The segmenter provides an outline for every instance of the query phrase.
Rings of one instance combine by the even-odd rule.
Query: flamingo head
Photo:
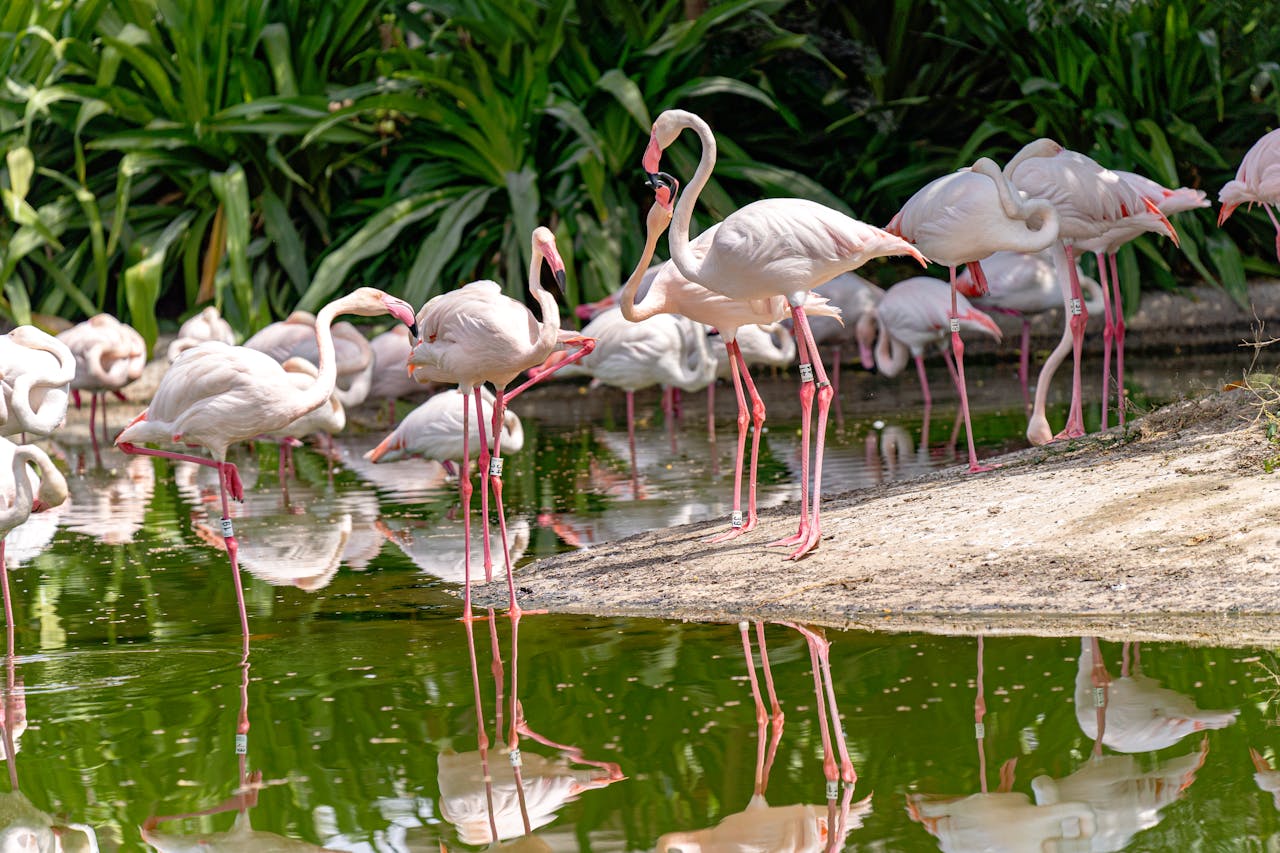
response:
[[[366,316],[375,316],[389,314],[409,326],[411,333],[416,337],[416,322],[413,310],[405,301],[372,287],[359,287],[341,300],[342,310],[338,312]]]
[[[540,256],[546,263],[552,271],[557,286],[560,292],[556,295],[563,300],[563,292],[567,279],[565,265],[559,253],[554,234],[551,230],[543,226],[538,226],[532,234],[532,245],[535,256]]]
[[[1232,214],[1238,205],[1234,203],[1230,204],[1224,203],[1220,210],[1217,223],[1220,228]]]
[[[859,318],[855,326],[855,335],[858,345],[861,363],[865,370],[872,370],[875,366],[873,349],[878,333],[877,317],[874,311],[866,311]]]

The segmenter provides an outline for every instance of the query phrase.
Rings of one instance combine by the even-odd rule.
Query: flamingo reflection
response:
[[[743,853],[766,850],[775,853],[817,853],[842,849],[848,833],[859,827],[871,808],[871,795],[856,803],[852,802],[856,775],[847,751],[830,673],[829,642],[819,631],[791,623],[781,623],[801,633],[809,647],[819,725],[823,747],[828,802],[825,806],[808,804],[770,806],[765,797],[769,778],[786,720],[777,697],[770,667],[763,622],[755,625],[769,706],[762,699],[747,622],[738,623],[756,712],[757,732],[757,755],[753,793],[745,809],[722,819],[716,826],[700,830],[669,833],[658,838],[657,853]],[[840,795],[840,781],[846,783]]]
[[[477,750],[460,753],[443,752],[438,756],[439,816],[455,828],[459,842],[470,845],[492,844],[491,849],[538,851],[554,849],[532,833],[553,821],[559,809],[588,790],[603,788],[625,778],[618,763],[588,759],[580,748],[555,742],[531,727],[519,698],[519,616],[511,618],[511,689],[506,743],[493,750],[486,728],[473,622],[465,620],[477,726]],[[491,609],[488,617],[497,712],[496,731],[500,740],[503,726],[503,686],[505,678],[495,617]],[[522,737],[561,753],[554,759],[520,749]]]
[[[1016,759],[1010,759],[1001,766],[997,791],[989,792],[985,750],[984,637],[977,638],[977,667],[974,715],[979,771],[979,793],[964,795],[908,794],[907,811],[912,820],[919,823],[937,839],[940,849],[946,853],[968,852],[1009,853],[1016,851],[1065,849],[1068,842],[1088,844],[1096,829],[1093,812],[1086,804],[1078,802],[1059,802],[1043,805],[1032,804],[1028,795],[1012,791]]]

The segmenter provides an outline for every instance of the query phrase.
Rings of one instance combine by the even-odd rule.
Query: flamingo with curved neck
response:
[[[970,472],[991,470],[977,462],[963,364],[964,346],[960,334],[957,286],[957,266],[968,264],[979,295],[988,289],[979,261],[998,251],[1032,252],[1044,249],[1058,238],[1059,222],[1056,209],[1046,201],[1036,198],[1024,199],[1006,176],[1011,168],[1031,159],[1054,156],[1063,149],[1050,139],[1039,139],[1023,147],[1003,170],[990,158],[980,158],[970,167],[934,180],[912,196],[888,225],[888,230],[908,239],[937,262],[949,268],[952,297],[949,319],[958,385],[968,441]]]
[[[43,450],[33,445],[16,445],[7,439],[0,438],[0,586],[3,596],[9,654],[14,649],[14,624],[7,570],[4,561],[4,542],[9,532],[27,520],[31,512],[40,512],[59,505],[66,500],[68,489],[65,479]],[[34,489],[27,465],[34,465],[39,474],[39,488]]]
[[[237,544],[231,528],[229,498],[244,499],[237,467],[225,459],[229,445],[284,428],[302,416],[327,403],[334,390],[336,378],[335,349],[330,326],[339,313],[368,316],[391,315],[414,327],[413,312],[406,302],[373,288],[363,287],[326,305],[316,317],[315,331],[320,360],[314,381],[299,388],[281,365],[265,353],[216,341],[205,342],[183,352],[161,379],[150,405],[117,436],[115,444],[124,452],[188,461],[218,469],[222,504],[223,532],[235,579],[242,630],[248,637],[248,623],[238,571]],[[211,458],[141,447],[148,442],[204,447]]]
[[[620,292],[618,302],[623,318],[633,322],[640,322],[661,313],[678,314],[717,330],[724,343],[738,406],[738,442],[735,460],[734,497],[730,528],[709,541],[726,541],[755,528],[758,520],[756,499],[759,445],[766,414],[765,404],[756,389],[738,339],[741,327],[772,324],[782,320],[789,312],[785,297],[778,295],[768,299],[747,301],[734,299],[689,280],[672,261],[650,268],[657,241],[672,220],[670,197],[666,187],[659,187],[659,196],[646,217],[646,244],[634,271]],[[840,312],[821,295],[812,292],[805,294],[805,309],[810,315],[840,318]],[[741,500],[746,441],[748,425],[753,429],[747,515],[743,518]],[[691,250],[696,257],[704,254],[719,226],[714,226],[693,242]],[[642,284],[647,279],[649,288],[640,300],[636,298]]]
[[[19,326],[0,338],[0,374],[5,380],[0,386],[0,435],[12,435],[20,432],[47,437],[64,422],[68,403],[69,387],[75,375],[76,361],[72,352],[63,342],[33,326]]]
[[[528,287],[541,309],[542,319],[540,323],[524,304],[504,295],[499,284],[488,280],[474,281],[456,290],[431,298],[418,313],[420,339],[410,353],[407,370],[419,382],[455,383],[460,393],[474,395],[476,417],[483,422],[485,416],[479,387],[488,381],[496,388],[489,431],[480,430],[479,468],[482,486],[482,513],[486,534],[483,539],[486,580],[491,579],[492,561],[487,532],[489,493],[492,489],[498,516],[506,566],[511,616],[518,619],[521,613],[516,598],[501,495],[502,489],[500,444],[506,404],[537,381],[592,352],[594,340],[562,331],[556,297],[542,286],[540,276],[545,262],[561,287],[567,275],[552,232],[543,226],[533,230]],[[539,372],[508,393],[505,388],[521,373],[542,364],[555,350],[572,346],[578,349],[548,371]],[[458,477],[464,512],[464,534],[469,544],[472,487],[468,476]],[[470,545],[465,556],[464,619],[473,619],[470,601]],[[469,455],[469,417],[464,395],[463,425],[464,457]]]
[[[715,167],[716,143],[710,128],[698,115],[682,110],[666,110],[655,119],[642,164],[656,190],[666,177],[659,172],[661,154],[687,128],[692,128],[701,141],[701,158],[685,193],[676,204],[668,238],[673,262],[685,278],[736,300],[759,300],[783,296],[791,307],[801,369],[802,437],[802,506],[798,533],[771,544],[796,546],[789,556],[794,560],[817,548],[821,536],[820,515],[821,479],[826,423],[833,392],[805,314],[804,296],[815,287],[874,258],[889,255],[910,255],[925,264],[925,256],[901,238],[813,201],[793,198],[763,199],[747,205],[730,214],[708,238],[699,240],[706,251],[694,252],[688,231],[695,203]],[[809,449],[811,438],[812,402],[818,397],[818,419],[810,517]]]

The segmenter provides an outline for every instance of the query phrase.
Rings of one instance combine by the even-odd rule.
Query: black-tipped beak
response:
[[[666,188],[674,194],[677,183],[676,179],[672,176],[666,173],[660,172],[653,173],[647,172],[647,183],[652,189],[657,190],[661,188]]]
[[[415,322],[409,324],[409,328],[410,334],[412,339],[418,339],[418,330],[417,323]]]
[[[553,270],[554,290],[557,301],[563,303],[565,300],[565,288],[567,280],[566,270],[562,269]]]

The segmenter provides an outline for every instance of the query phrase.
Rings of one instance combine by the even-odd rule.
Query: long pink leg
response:
[[[1108,257],[1114,291],[1115,333],[1117,380],[1117,412],[1120,426],[1124,427],[1126,420],[1126,405],[1124,385],[1124,350],[1125,328],[1122,294],[1117,271],[1117,258],[1115,253],[1111,253]]]
[[[757,734],[757,751],[754,793],[758,795],[763,794],[766,784],[765,774],[766,732],[769,720],[760,692],[750,640],[748,622],[740,621],[739,627],[752,695],[756,708]]]
[[[485,788],[488,811],[491,839],[496,840],[498,836],[495,817],[491,776],[488,763],[488,753],[489,741],[486,730],[479,680],[479,674],[475,648],[472,619],[463,619],[467,637],[473,687],[473,695],[477,724],[477,742]],[[464,398],[464,414],[466,410],[466,402]]]
[[[838,766],[833,748],[827,716],[828,712],[828,703],[823,694],[825,690],[822,661],[827,658],[829,651],[829,643],[825,638],[808,628],[792,623],[782,623],[799,631],[805,638],[810,654],[820,732],[824,757],[823,762],[824,774],[827,780],[827,799],[832,802],[837,797],[841,770]],[[838,728],[840,724],[838,718],[833,722]],[[851,764],[848,771],[852,773]]]
[[[470,513],[473,488],[470,481],[469,432],[469,403],[464,392],[462,396],[463,417],[462,421],[463,441],[462,465],[459,474],[459,488],[464,530],[464,613],[462,619],[469,624],[474,618],[471,605],[470,584],[471,571],[470,526]]]
[[[482,475],[488,474],[494,498],[494,504],[498,519],[502,551],[506,570],[510,600],[509,613],[513,620],[518,620],[522,612],[517,602],[508,536],[502,500],[502,491],[503,485],[501,471],[502,467],[500,451],[501,428],[506,407],[504,389],[497,388],[493,411],[492,436],[494,466]]]
[[[481,484],[482,543],[485,577],[486,583],[492,582],[493,563],[490,539],[489,497],[490,491],[488,476],[488,471],[491,460],[487,437],[486,427],[482,404],[482,386],[478,386],[473,390],[480,448],[478,459],[478,472]],[[463,462],[469,478],[470,464],[468,459]]]
[[[7,568],[4,557],[5,540],[0,537],[0,587],[2,587],[6,625],[6,633],[9,653],[12,657],[14,646],[15,628],[11,600],[10,587]],[[12,750],[6,754],[12,756]]]
[[[802,330],[807,343],[808,352],[814,356],[813,367],[817,375],[818,419],[816,430],[816,443],[813,474],[812,518],[805,541],[789,555],[789,559],[795,560],[818,547],[821,535],[820,511],[826,426],[833,393],[830,384],[827,373],[820,359],[816,343],[802,306],[792,305],[793,317],[798,328]]]
[[[1103,298],[1104,322],[1103,335],[1104,345],[1102,395],[1100,428],[1105,431],[1108,427],[1108,407],[1110,392],[1110,367],[1113,341],[1115,336],[1115,325],[1110,295],[1106,261],[1102,252],[1095,252],[1095,255]]]
[[[975,733],[979,762],[980,791],[984,794],[988,793],[987,771],[985,761],[985,727],[983,721],[986,711],[984,691],[984,638],[981,634],[977,636],[977,662],[975,708]]]
[[[928,409],[932,404],[931,392],[923,359],[923,355],[918,355],[913,357],[916,364],[924,406]]]
[[[729,357],[731,374],[738,406],[737,422],[738,426],[738,438],[735,462],[733,504],[730,529],[713,537],[709,541],[715,543],[727,541],[746,531],[741,510],[741,499],[742,479],[745,457],[746,438],[748,423],[746,400],[739,371],[739,361],[735,351],[737,347],[736,340],[725,339],[725,346]]]
[[[955,359],[958,378],[957,382],[966,431],[969,455],[969,472],[974,473],[993,470],[991,466],[983,466],[978,464],[969,408],[963,362],[964,346],[959,333],[959,325],[956,298],[956,268],[951,266],[950,271],[952,300],[950,316],[952,348]],[[980,274],[976,271],[981,268],[974,263],[975,279]]]
[[[1088,314],[1086,310],[1075,264],[1073,247],[1067,243],[1065,250],[1068,273],[1070,278],[1071,298],[1069,305],[1069,325],[1072,337],[1072,349],[1074,361],[1072,398],[1066,427],[1056,438],[1075,438],[1085,435],[1082,410],[1082,392],[1081,363],[1084,332]]]
[[[549,377],[564,367],[577,361],[590,354],[596,346],[596,341],[592,338],[580,338],[565,342],[565,346],[575,346],[579,348],[550,368],[532,375],[528,379],[506,394],[508,403],[530,387]]]
[[[505,672],[499,640],[496,620],[494,618],[494,608],[489,608],[488,613],[491,648],[491,671],[494,679],[495,699],[495,731],[500,733],[503,728],[503,719]]]
[[[831,373],[834,405],[837,425],[837,429],[843,429],[843,407],[840,392],[840,383],[842,368],[842,349],[838,345],[833,348],[832,356],[834,360]]]
[[[633,489],[633,499],[638,500],[640,495],[636,448],[635,429],[635,412],[634,391],[628,389],[625,393],[627,422],[628,426],[628,438],[631,474]]]
[[[1093,658],[1091,678],[1094,689],[1094,703],[1096,714],[1097,735],[1094,743],[1093,754],[1098,757],[1102,754],[1102,750],[1108,700],[1109,687],[1111,680],[1101,653],[1100,644],[1095,636],[1090,641]]]
[[[813,366],[809,359],[808,345],[797,315],[797,308],[793,306],[793,334],[796,340],[798,361],[801,380],[799,393],[801,404],[802,433],[801,470],[801,511],[799,527],[795,534],[767,543],[767,547],[795,545],[806,541],[810,522],[809,514],[810,476],[810,440],[812,416],[812,403],[815,396]]]
[[[714,444],[716,439],[715,418],[715,392],[716,382],[713,380],[707,387],[707,430],[709,443]]]
[[[772,740],[764,770],[765,782],[766,786],[782,732],[784,724],[785,717],[777,697],[767,651],[764,628],[764,623],[756,622],[756,628],[757,638],[760,650],[761,664],[764,673],[767,692],[769,697],[771,710],[770,715],[772,723]]]
[[[101,410],[102,414],[102,436],[104,440],[110,441],[111,437],[107,419],[107,399],[105,393],[102,396]],[[123,402],[126,398],[120,392],[116,391],[115,396]]]
[[[763,424],[766,418],[766,407],[756,387],[739,346],[735,343],[735,353],[748,396],[751,401],[751,417],[753,430],[751,456],[748,483],[748,508],[747,521],[743,528],[744,532],[754,529],[757,523],[757,496],[758,460]]]
[[[191,462],[207,467],[213,467],[218,471],[221,497],[223,537],[231,565],[243,637],[247,638],[249,634],[247,613],[238,565],[238,544],[233,532],[229,508],[229,497],[239,501],[243,501],[243,488],[236,466],[232,463],[190,455],[144,447],[127,442],[118,442],[117,447],[126,454],[145,455]]]
[[[518,632],[521,612],[514,605],[514,597],[511,615],[511,671],[512,675],[511,688],[510,726],[507,743],[524,831],[526,835],[533,832],[527,806],[522,774],[519,741],[519,730],[520,710],[518,698]],[[498,399],[501,400],[501,390],[498,390]]]
[[[1023,394],[1025,410],[1029,413],[1032,406],[1029,388],[1030,331],[1030,322],[1025,316],[1021,317],[1022,327],[1020,347],[1019,379]]]

